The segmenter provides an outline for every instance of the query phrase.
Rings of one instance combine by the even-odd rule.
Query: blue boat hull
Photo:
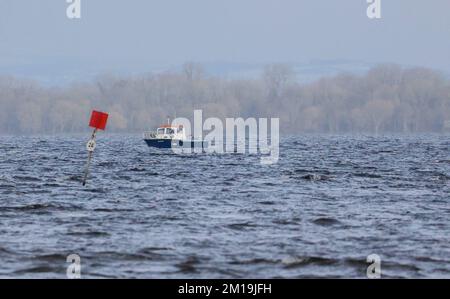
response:
[[[146,143],[149,147],[162,148],[189,148],[200,147],[204,149],[208,147],[208,143],[204,141],[197,140],[185,141],[180,140],[164,139],[144,139]]]
[[[164,148],[171,148],[172,146],[172,142],[176,143],[176,141],[172,141],[171,139],[145,139],[145,141],[149,147]]]

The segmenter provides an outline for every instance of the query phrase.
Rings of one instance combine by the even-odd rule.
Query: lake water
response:
[[[29,278],[66,278],[67,255],[78,254],[81,258],[81,274],[83,278],[277,278],[334,277],[366,278],[367,255],[378,254],[381,259],[382,277],[450,278],[450,135],[389,136],[337,136],[315,135],[282,137],[279,163],[272,165],[260,165],[258,155],[226,154],[175,155],[169,150],[149,149],[139,135],[99,134],[87,187],[82,186],[81,179],[87,156],[85,146],[89,134],[65,136],[0,137],[0,277]]]

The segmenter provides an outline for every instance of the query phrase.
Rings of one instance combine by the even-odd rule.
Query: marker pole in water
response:
[[[91,138],[88,142],[86,146],[86,148],[88,152],[88,158],[84,174],[83,182],[83,186],[85,186],[89,172],[89,169],[90,165],[96,145],[96,134],[98,130],[105,130],[108,117],[108,115],[109,114],[93,110],[90,121],[89,126],[94,128]]]
[[[89,173],[89,169],[91,161],[96,145],[95,138],[96,138],[97,128],[93,131],[91,138],[88,142],[86,146],[88,153],[88,159],[86,165],[83,182],[83,186],[87,185],[86,184],[87,178]]]

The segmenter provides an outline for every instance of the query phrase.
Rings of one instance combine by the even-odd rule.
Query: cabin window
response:
[[[174,134],[174,130],[171,128],[167,128],[166,130],[166,134],[170,134],[168,135],[173,134]]]
[[[164,128],[160,128],[157,130],[157,134],[161,135],[164,134]]]

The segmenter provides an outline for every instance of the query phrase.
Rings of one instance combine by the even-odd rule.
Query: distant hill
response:
[[[93,80],[98,76],[105,74],[113,74],[117,76],[134,76],[146,73],[154,74],[168,72],[178,72],[182,69],[183,65],[166,66],[155,66],[137,63],[118,63],[107,65],[103,67],[93,67],[95,64],[89,61],[77,61],[54,58],[50,61],[19,62],[14,64],[4,65],[0,69],[0,75],[7,75],[27,79],[33,79],[45,86],[66,86],[75,82],[88,82]],[[325,76],[333,76],[339,73],[347,72],[360,75],[369,70],[374,64],[362,62],[346,60],[322,61],[317,60],[304,63],[289,63],[295,73],[296,79],[300,82],[311,82]],[[206,74],[231,79],[255,79],[260,77],[264,70],[265,64],[259,64],[228,62],[207,62],[202,64]]]

